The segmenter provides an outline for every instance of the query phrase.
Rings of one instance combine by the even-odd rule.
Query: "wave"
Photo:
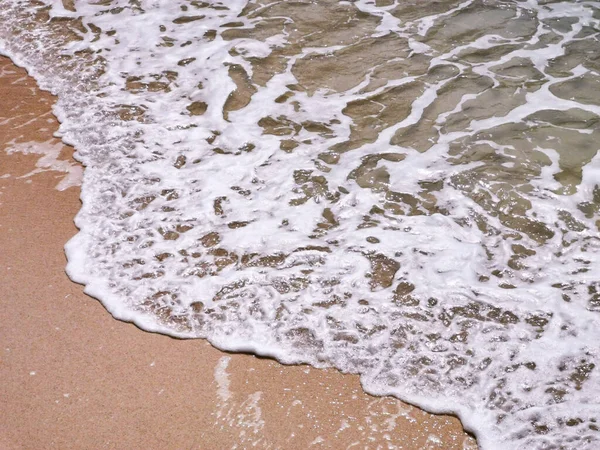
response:
[[[305,363],[360,374],[364,389],[376,395],[393,395],[431,411],[456,413],[484,448],[595,448],[598,444],[598,353],[600,282],[598,278],[600,186],[599,8],[597,2],[494,1],[286,1],[153,1],[118,0],[89,3],[8,0],[0,13],[0,49],[59,97],[55,109],[62,139],[76,148],[75,157],[85,165],[81,210],[75,220],[80,232],[67,244],[68,274],[117,317],[149,330],[181,337],[203,337],[221,349],[265,354],[286,363]]]

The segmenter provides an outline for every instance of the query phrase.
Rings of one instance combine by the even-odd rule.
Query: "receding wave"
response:
[[[597,448],[600,442],[600,382],[597,368],[600,331],[600,3],[593,1],[397,1],[166,1],[106,0],[95,2],[6,0],[0,11],[0,48],[59,97],[56,110],[63,139],[77,148],[76,157],[86,165],[82,190],[83,206],[75,221],[81,232],[67,244],[69,275],[120,319],[130,320],[147,329],[185,337],[205,337],[220,348],[268,354],[286,363],[305,362],[360,374],[367,392],[394,395],[435,412],[456,412],[485,448]]]

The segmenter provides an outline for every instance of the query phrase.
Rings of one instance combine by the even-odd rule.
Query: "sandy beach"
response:
[[[0,252],[0,339],[2,343],[0,363],[0,397],[3,409],[0,420],[0,449],[87,448],[185,448],[189,449],[262,448],[302,449],[307,448],[355,448],[452,449],[476,448],[474,441],[465,434],[457,418],[431,415],[393,399],[371,397],[362,392],[358,377],[303,366],[285,367],[272,360],[223,353],[201,340],[179,340],[143,331],[130,324],[114,320],[98,301],[83,294],[82,286],[72,283],[65,274],[64,245],[77,231],[72,221],[80,206],[78,186],[57,190],[74,180],[79,170],[71,159],[71,149],[52,136],[59,126],[51,113],[52,95],[39,90],[34,81],[5,58],[0,59]],[[60,148],[60,163],[41,153]]]

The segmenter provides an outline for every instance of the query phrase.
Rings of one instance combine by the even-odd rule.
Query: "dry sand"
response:
[[[52,96],[39,90],[32,79],[4,58],[0,58],[0,409],[0,449],[86,448],[201,449],[247,448],[268,449],[345,448],[463,449],[465,445],[476,448],[456,418],[430,415],[391,398],[375,398],[362,393],[357,377],[302,366],[286,367],[273,361],[246,355],[233,355],[218,351],[202,340],[178,340],[147,332],[112,318],[99,302],[82,293],[82,286],[72,283],[65,274],[64,243],[77,232],[72,219],[80,207],[78,187],[56,190],[66,173],[41,167],[52,163],[53,158],[8,151],[28,149],[37,151],[60,150],[62,169],[72,167],[71,150],[51,135],[58,125],[51,113]]]

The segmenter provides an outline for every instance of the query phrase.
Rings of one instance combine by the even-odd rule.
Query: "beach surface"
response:
[[[83,294],[83,287],[71,282],[66,275],[63,246],[77,231],[72,221],[80,206],[77,181],[82,169],[71,158],[72,150],[53,136],[59,126],[51,112],[53,96],[38,89],[34,81],[5,58],[0,58],[0,342],[0,396],[3,411],[0,420],[0,449],[85,448],[176,448],[201,449],[248,448],[358,448],[453,449],[476,448],[474,440],[465,434],[457,418],[429,414],[391,398],[375,398],[363,393],[357,377],[303,366],[285,367],[269,359],[222,353],[201,340],[179,340],[142,331],[131,324],[114,320],[98,301]]]

